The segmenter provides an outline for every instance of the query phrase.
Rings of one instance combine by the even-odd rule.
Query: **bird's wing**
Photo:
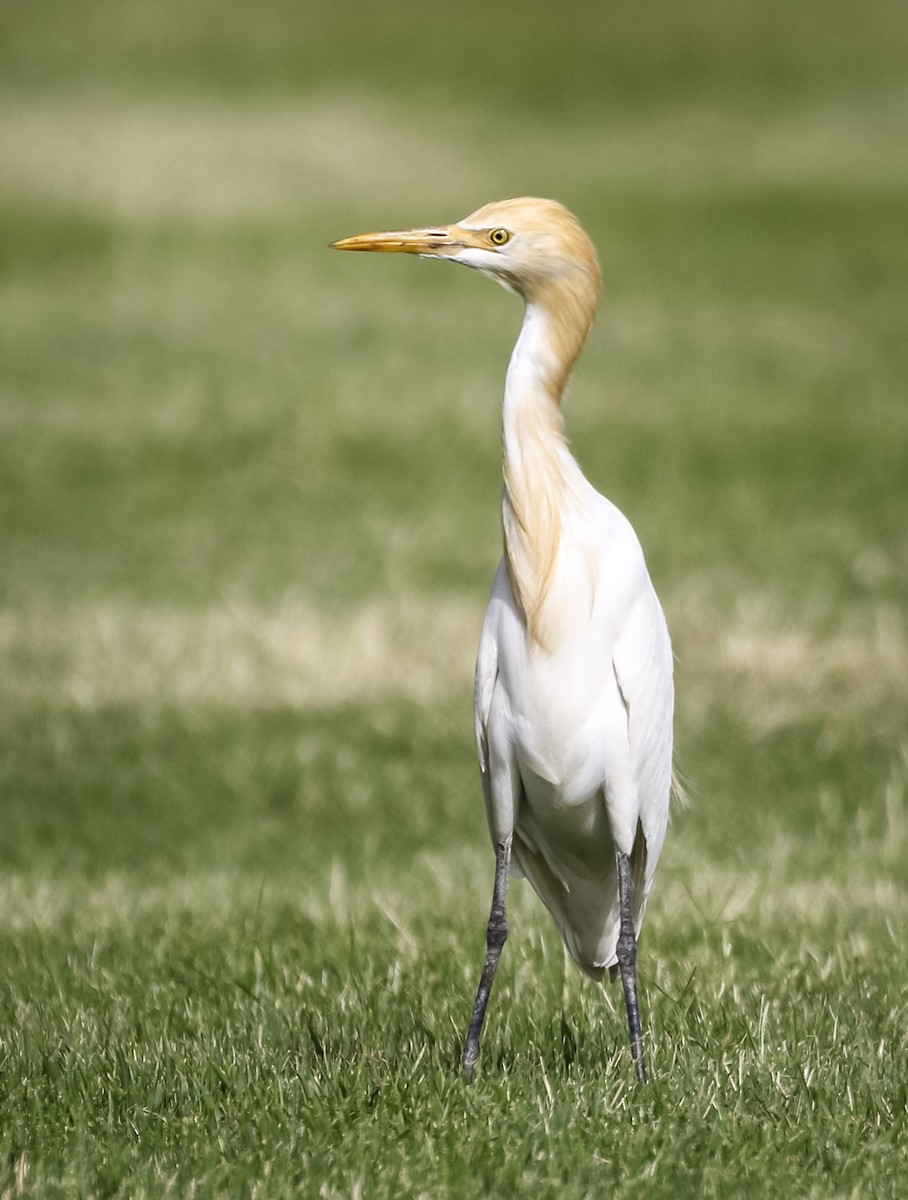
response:
[[[503,630],[517,619],[503,561],[497,572],[481,635],[476,666],[474,689],[475,731],[488,824],[494,846],[511,841],[523,793],[523,787],[508,730],[510,721],[507,700],[502,685],[500,669]],[[511,874],[521,874],[517,862],[512,859]]]
[[[490,607],[483,628],[478,649],[474,681],[474,715],[476,740],[481,772],[484,779],[489,775],[489,748],[488,731],[489,717],[495,685],[498,677],[498,647]]]
[[[663,613],[653,590],[650,586],[635,602],[616,641],[613,656],[614,670],[627,713],[628,743],[639,808],[639,820],[645,842],[645,865],[639,860],[642,888],[637,887],[637,906],[641,916],[650,888],[667,827],[671,781],[673,704],[672,655],[669,636]]]

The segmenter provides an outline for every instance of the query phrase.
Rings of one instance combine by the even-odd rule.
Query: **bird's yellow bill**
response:
[[[452,232],[452,227],[439,227],[433,228],[369,233],[357,235],[331,243],[331,247],[340,250],[382,252],[395,252],[421,254],[432,254],[455,248],[457,244]]]

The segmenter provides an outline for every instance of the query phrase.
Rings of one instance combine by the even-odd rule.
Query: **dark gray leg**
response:
[[[620,927],[616,950],[619,970],[623,987],[629,1027],[631,1045],[638,1081],[647,1082],[642,1025],[637,994],[636,971],[636,940],[632,916],[632,885],[630,863],[627,854],[617,853]]]
[[[487,931],[487,945],[485,959],[463,1055],[463,1067],[468,1078],[472,1083],[479,1051],[480,1040],[486,1009],[503,947],[507,937],[507,899],[511,846],[509,842],[496,846],[496,867],[491,908]]]

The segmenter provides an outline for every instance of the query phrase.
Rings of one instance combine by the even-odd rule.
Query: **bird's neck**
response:
[[[570,371],[579,355],[591,325],[595,309],[596,291],[575,286],[528,299],[524,321],[508,367],[503,410],[504,488],[502,506],[505,558],[512,590],[531,637],[543,648],[551,649],[554,637],[549,601],[570,513],[578,508],[588,486],[567,445],[560,404]]]

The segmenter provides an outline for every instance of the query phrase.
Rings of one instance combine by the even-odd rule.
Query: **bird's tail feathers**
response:
[[[551,915],[571,956],[584,973],[598,982],[614,961],[619,925],[617,898],[617,870],[612,868],[594,881],[581,878],[564,878],[554,873],[543,853],[523,840],[518,833],[514,838],[513,853],[519,867]]]
[[[616,949],[620,925],[617,868],[614,864],[594,877],[556,873],[550,865],[543,848],[522,837],[517,831],[513,845],[513,859],[549,911],[564,940],[571,957],[590,978],[600,982],[607,970],[614,980],[617,960]],[[633,914],[635,933],[639,936],[648,897],[647,874],[647,847],[642,827],[639,823],[631,856],[631,868],[633,887]]]

